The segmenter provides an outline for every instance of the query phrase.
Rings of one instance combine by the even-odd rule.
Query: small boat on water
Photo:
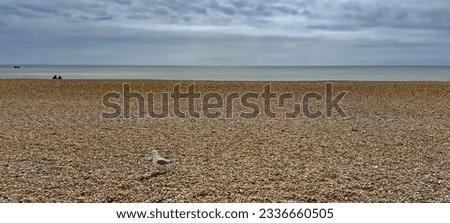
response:
[[[15,69],[19,69],[21,67],[19,66],[14,66]]]

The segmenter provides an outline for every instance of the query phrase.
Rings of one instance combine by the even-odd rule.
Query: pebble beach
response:
[[[269,82],[257,81],[176,81],[154,80],[58,80],[2,79],[0,83],[0,202],[256,202],[450,202],[450,81],[410,81],[333,81],[334,94],[344,91],[349,92],[339,103],[347,117],[340,116],[334,111],[333,116],[312,118],[301,115],[295,118],[286,118],[283,114],[291,109],[291,105],[281,108],[274,103],[272,107],[278,113],[274,119],[262,114],[255,118],[243,118],[238,115],[249,109],[235,105],[233,118],[220,117],[178,118],[172,114],[166,118],[138,117],[135,100],[131,105],[130,118],[102,118],[102,113],[111,110],[103,105],[102,98],[108,92],[123,92],[123,83],[128,83],[132,91],[144,94],[149,91],[157,93],[173,91],[173,86],[179,84],[182,91],[195,82],[195,90],[200,93],[215,92],[224,95],[234,92],[261,92]],[[272,92],[293,92],[297,103],[308,91],[324,94],[325,81],[287,81],[283,82],[271,82]],[[151,153],[155,148],[162,156],[174,162],[158,169],[152,164]],[[324,111],[324,100],[312,100],[310,108],[315,111]],[[182,100],[181,109],[186,109],[188,103]],[[263,100],[257,98],[254,102],[262,106]],[[195,106],[201,111],[200,99]]]

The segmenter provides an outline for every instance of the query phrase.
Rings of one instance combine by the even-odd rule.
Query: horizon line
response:
[[[439,66],[446,67],[450,66],[450,64],[413,64],[415,65],[409,64],[384,64],[362,65],[187,65],[179,64],[175,65],[163,64],[158,65],[156,64],[0,64],[0,66],[59,66],[140,66],[145,67],[143,66],[152,67],[150,66],[159,67],[414,67],[435,66],[433,67]]]

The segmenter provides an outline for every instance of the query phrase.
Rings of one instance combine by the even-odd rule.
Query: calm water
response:
[[[196,66],[80,66],[70,66],[24,65],[19,69],[15,69],[13,65],[0,65],[0,78],[29,78],[50,79],[54,75],[60,75],[65,79],[166,79],[189,80],[268,80],[272,81],[279,80],[421,80],[450,81],[450,66],[343,66],[311,67],[218,67]]]

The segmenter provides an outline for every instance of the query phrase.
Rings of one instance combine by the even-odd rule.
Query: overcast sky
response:
[[[134,0],[95,1],[91,0],[0,0],[0,64],[108,64],[141,65],[437,65],[450,65],[450,0],[349,0],[279,0],[265,1],[243,0],[156,0],[152,1]]]

